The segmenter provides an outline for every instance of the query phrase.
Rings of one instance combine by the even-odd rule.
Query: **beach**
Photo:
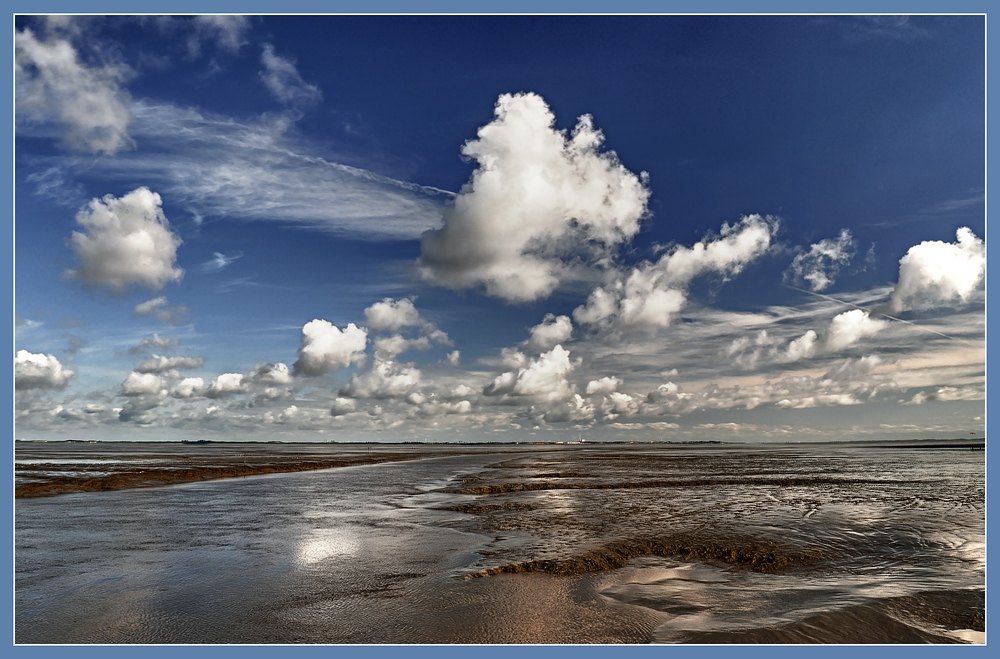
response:
[[[82,490],[19,497],[15,504],[15,641],[21,643],[961,643],[985,641],[985,460],[980,441],[799,445],[495,445],[143,444],[17,443],[17,487],[62,477],[62,483],[151,469],[203,475],[241,466],[284,470],[168,484],[153,479],[139,487]]]

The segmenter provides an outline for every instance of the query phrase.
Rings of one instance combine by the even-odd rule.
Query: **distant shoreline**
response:
[[[219,446],[243,444],[258,445],[353,446],[571,446],[745,446],[865,446],[888,445],[900,448],[943,448],[977,446],[985,446],[986,437],[972,438],[918,439],[854,439],[803,441],[755,441],[689,440],[685,441],[655,440],[515,441],[403,441],[399,442],[347,441],[326,440],[322,441],[296,440],[298,441],[236,439],[232,440],[173,440],[159,439],[155,440],[43,439],[32,439],[16,438],[14,444],[134,444],[139,445],[162,444],[197,446]]]
[[[985,451],[985,438],[944,440],[883,440],[795,443],[728,443],[717,441],[639,443],[608,442],[566,443],[505,442],[471,443],[438,442],[378,443],[191,441],[152,442],[148,441],[18,440],[20,449],[29,452],[30,461],[19,455],[15,462],[15,498],[36,498],[67,494],[158,487],[205,481],[360,466],[486,451],[570,451],[592,449],[643,450],[651,445],[669,449],[743,450],[764,449],[841,449],[884,450],[888,449]],[[159,445],[165,453],[159,456],[139,449],[153,449]],[[277,447],[296,447],[286,452]],[[124,446],[135,447],[136,454]],[[243,446],[250,452],[239,452]]]

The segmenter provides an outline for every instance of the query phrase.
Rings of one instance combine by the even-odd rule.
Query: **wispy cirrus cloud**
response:
[[[306,82],[301,76],[292,59],[278,55],[272,44],[265,44],[262,52],[261,61],[264,67],[260,74],[261,79],[269,91],[281,102],[294,107],[301,107],[315,104],[322,100],[322,94],[317,86]]]
[[[156,189],[173,205],[187,208],[203,219],[224,218],[233,220],[276,222],[370,241],[414,239],[441,224],[442,209],[453,193],[437,188],[410,183],[313,155],[299,138],[287,117],[265,117],[255,121],[242,121],[167,104],[140,101],[132,104],[130,134],[141,148],[96,161],[69,156],[36,157],[31,164],[41,171],[56,169],[68,183],[82,175],[97,175],[105,180],[124,183],[139,180]],[[19,130],[20,135],[53,136],[51,127],[39,125]]]
[[[213,252],[213,258],[203,263],[200,268],[204,272],[219,272],[227,267],[236,260],[243,256],[242,252],[232,255],[226,255],[220,252]]]

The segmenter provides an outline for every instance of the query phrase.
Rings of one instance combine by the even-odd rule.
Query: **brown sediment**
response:
[[[496,512],[521,512],[534,510],[537,506],[515,502],[505,502],[496,504],[478,504],[472,503],[436,508],[438,509],[459,512],[469,514],[484,514]]]
[[[711,644],[747,644],[751,643],[782,644],[822,643],[879,644],[921,643],[944,644],[958,644],[964,641],[946,634],[947,630],[962,630],[985,631],[985,593],[981,590],[925,592],[907,596],[875,600],[807,617],[800,621],[773,628],[746,629],[727,631],[693,631],[676,640],[688,643]]]
[[[15,498],[45,497],[68,493],[107,491],[135,488],[145,488],[212,480],[282,473],[289,473],[417,459],[425,456],[409,454],[393,454],[377,456],[349,457],[334,459],[305,460],[251,464],[207,465],[174,468],[148,467],[122,470],[97,476],[85,474],[75,475],[33,476],[46,479],[23,483],[15,486]],[[74,467],[73,471],[86,471]]]
[[[793,551],[772,543],[749,538],[734,538],[723,540],[707,540],[688,535],[678,535],[664,538],[620,540],[598,547],[577,556],[563,559],[545,559],[525,561],[489,568],[467,575],[466,579],[490,576],[503,573],[521,573],[538,572],[559,575],[573,575],[625,567],[630,560],[643,556],[679,557],[683,560],[717,561],[758,572],[771,572],[783,569],[805,566],[822,558],[822,550]]]
[[[544,473],[529,475],[525,477],[532,478],[592,478],[596,477],[591,474],[572,472],[551,472],[549,473]]]
[[[938,626],[948,629],[968,629],[981,632],[985,632],[985,590],[969,590],[929,591],[882,600],[886,607],[897,617],[914,618],[926,624]]]
[[[590,489],[599,490],[622,489],[664,488],[741,485],[754,486],[810,487],[820,485],[894,484],[911,484],[918,481],[835,478],[823,477],[817,478],[727,478],[676,480],[651,480],[604,483],[540,482],[511,482],[477,486],[451,490],[458,494],[484,495],[514,492],[569,489]],[[585,477],[582,475],[576,475],[572,477]]]

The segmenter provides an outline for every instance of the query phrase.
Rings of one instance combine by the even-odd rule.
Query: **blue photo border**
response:
[[[232,13],[263,14],[319,13],[554,13],[686,13],[697,14],[866,13],[966,13],[987,15],[987,138],[986,142],[987,234],[990,193],[999,191],[997,167],[990,171],[990,156],[998,152],[998,130],[989,131],[990,120],[1000,106],[1000,26],[990,26],[989,13],[995,2],[956,0],[817,0],[813,2],[782,0],[579,0],[575,2],[551,0],[514,0],[471,3],[455,0],[347,0],[326,3],[315,0],[208,0],[157,0],[143,4],[121,0],[34,0],[10,0],[11,29],[2,59],[7,75],[5,112],[10,128],[5,139],[9,156],[3,170],[11,184],[3,192],[9,214],[0,223],[0,250],[10,256],[9,267],[2,269],[0,286],[9,294],[8,321],[2,330],[14,353],[14,200],[13,177],[14,131],[13,100],[13,22],[15,14],[70,13],[124,14],[143,13]],[[289,651],[298,656],[329,657],[366,657],[387,656],[505,658],[513,655],[547,657],[555,655],[585,659],[621,653],[636,657],[745,657],[840,656],[905,657],[967,653],[976,656],[987,656],[987,646],[614,646],[143,646],[14,646],[14,623],[13,366],[1,389],[8,400],[8,451],[3,454],[10,480],[4,516],[3,555],[9,568],[2,576],[8,596],[0,610],[9,622],[9,635],[0,645],[0,653],[21,657],[76,656],[88,657],[127,656],[140,651],[144,656],[237,657],[277,656]],[[990,511],[995,510],[987,477],[987,635],[997,614],[988,597],[997,574],[990,568],[994,533]],[[1000,306],[991,306],[987,295],[986,373],[996,372],[997,352],[989,350],[989,336],[996,331]],[[987,291],[999,280],[987,248]],[[987,450],[987,473],[997,473],[996,458]],[[987,416],[998,396],[987,384]]]

